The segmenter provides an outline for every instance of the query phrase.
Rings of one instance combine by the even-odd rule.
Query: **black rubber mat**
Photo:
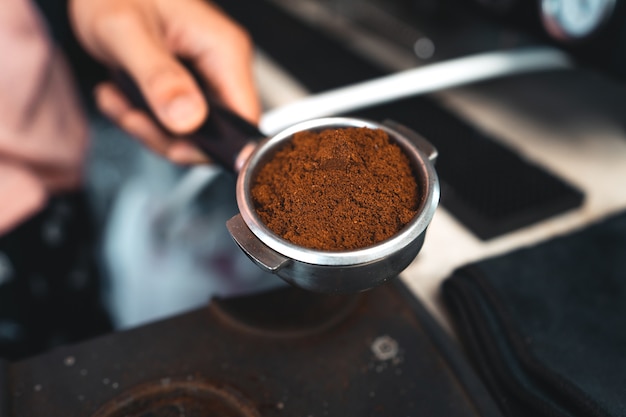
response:
[[[454,271],[442,286],[442,298],[468,355],[507,417],[529,416],[546,417],[626,417],[626,397],[624,389],[626,338],[626,257],[626,211],[622,211],[582,229],[541,243],[467,265]]]
[[[440,106],[432,97],[420,96],[362,110],[354,114],[376,120],[393,119],[410,127],[427,138],[440,151],[437,168],[442,184],[442,205],[480,238],[489,239],[537,222],[580,205],[584,199],[582,193],[541,167],[521,158],[515,153],[453,112]],[[310,90],[315,93],[386,75],[385,71],[374,63],[355,53],[332,37],[301,21],[267,1],[228,0],[219,2],[224,9],[248,29],[257,45]]]

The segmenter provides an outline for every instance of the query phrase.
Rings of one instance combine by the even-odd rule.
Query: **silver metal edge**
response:
[[[237,182],[236,191],[237,201],[240,213],[246,224],[254,235],[267,246],[279,253],[297,261],[310,264],[336,266],[356,265],[371,262],[386,257],[409,244],[425,231],[435,213],[439,200],[440,192],[437,174],[428,156],[405,138],[403,134],[380,123],[363,119],[343,117],[330,117],[311,120],[299,123],[284,130],[260,144],[248,159],[240,172]],[[252,180],[250,167],[259,161],[265,152],[269,150],[278,143],[285,140],[298,131],[332,126],[357,127],[365,127],[384,130],[399,140],[405,150],[413,150],[418,153],[429,179],[427,192],[424,202],[424,209],[400,233],[391,238],[372,246],[358,250],[337,252],[323,251],[300,247],[289,242],[270,231],[257,216],[245,190],[249,189]]]

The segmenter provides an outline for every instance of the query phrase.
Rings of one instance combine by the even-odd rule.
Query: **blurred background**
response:
[[[102,384],[127,389],[152,379],[160,388],[170,383],[169,375],[202,372],[246,388],[268,415],[282,415],[284,405],[295,405],[290,415],[327,415],[329,409],[342,410],[333,415],[502,415],[594,415],[623,415],[624,293],[623,275],[624,216],[587,236],[574,234],[626,210],[626,5],[620,0],[218,0],[214,1],[248,30],[256,46],[255,73],[264,111],[260,126],[266,135],[298,121],[323,115],[344,115],[399,122],[428,139],[439,150],[436,166],[441,184],[441,203],[431,223],[421,252],[394,284],[362,294],[360,308],[342,299],[322,312],[338,320],[316,332],[284,338],[273,333],[293,311],[317,316],[320,299],[283,306],[285,282],[253,265],[232,240],[224,223],[237,212],[234,175],[212,166],[179,167],[153,155],[101,116],[93,105],[92,88],[110,74],[81,51],[68,26],[64,0],[38,0],[55,38],[70,58],[90,120],[92,142],[87,167],[87,192],[95,223],[98,264],[115,330],[140,328],[74,347],[16,368],[14,391],[38,397],[43,410],[40,382],[65,377],[67,383],[46,386],[60,410],[66,394],[76,409],[94,410],[117,393],[102,390]],[[83,401],[85,374],[69,373],[77,357],[89,364],[91,405]],[[239,314],[278,322],[256,333],[237,322]],[[229,307],[222,299],[264,293],[272,288],[280,291],[268,302],[245,298]],[[587,413],[585,399],[591,398],[606,414]],[[561,390],[564,380],[589,396]],[[14,402],[27,410],[34,403],[25,395]],[[546,359],[519,371],[527,357]],[[473,267],[485,273],[475,280],[466,279]],[[381,359],[378,341],[393,354]],[[467,343],[456,351],[460,328]],[[485,277],[494,279],[481,299]],[[451,281],[447,302],[441,287]],[[483,329],[502,319],[502,328]],[[490,395],[473,374],[477,369]],[[302,385],[305,395],[288,391]],[[507,410],[518,399],[523,407]],[[0,387],[4,372],[0,362]],[[384,413],[396,406],[398,413]]]
[[[216,1],[248,30],[257,45],[258,84],[266,113],[265,126],[294,123],[292,115],[281,118],[280,111],[303,98],[405,71],[489,53],[503,53],[512,68],[474,83],[470,67],[457,66],[454,85],[395,101],[386,96],[377,107],[376,93],[370,93],[368,109],[355,102],[337,112],[380,119],[395,118],[427,137],[440,151],[438,166],[443,188],[441,221],[445,232],[433,232],[432,245],[426,245],[421,261],[407,271],[407,282],[437,311],[437,285],[455,266],[560,233],[617,209],[625,201],[614,192],[624,127],[626,19],[623,2],[604,0],[279,0],[249,1]],[[96,82],[108,76],[107,70],[88,58],[76,42],[67,23],[64,0],[38,1],[56,38],[69,55],[91,118],[92,140],[88,177],[90,197],[97,220],[103,273],[108,276],[111,305],[120,327],[132,326],[203,304],[213,294],[234,294],[282,284],[261,275],[231,243],[222,226],[225,219],[236,212],[230,176],[210,167],[193,169],[177,167],[149,153],[98,114],[90,93]],[[432,247],[453,241],[455,250],[443,254]],[[166,238],[154,238],[154,223],[164,224]],[[555,216],[561,221],[539,229],[536,225]],[[576,208],[578,215],[559,216]],[[532,70],[522,69],[532,59]],[[242,277],[243,283],[233,282],[234,276]],[[308,117],[305,111],[297,119]],[[204,279],[207,274],[218,278]]]

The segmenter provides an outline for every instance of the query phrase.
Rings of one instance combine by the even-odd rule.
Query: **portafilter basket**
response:
[[[373,288],[399,275],[415,258],[423,245],[427,228],[431,221],[439,202],[440,186],[434,166],[437,155],[435,148],[425,139],[410,129],[392,121],[379,122],[349,117],[334,117],[314,119],[296,124],[270,137],[265,137],[256,127],[217,103],[210,101],[210,115],[201,127],[186,137],[219,164],[237,174],[236,196],[239,213],[227,221],[226,225],[233,239],[252,261],[262,269],[277,275],[289,283],[299,288],[322,293],[353,293]],[[267,161],[298,132],[354,127],[380,129],[386,132],[391,140],[401,148],[409,159],[419,190],[419,199],[417,213],[411,221],[395,235],[383,241],[370,246],[353,250],[337,251],[317,250],[296,245],[280,237],[266,226],[256,212],[251,190],[255,176]],[[132,80],[123,74],[118,74],[117,81],[133,103],[152,114]]]
[[[419,252],[424,241],[426,230],[433,216],[439,200],[439,181],[433,164],[437,152],[428,142],[407,128],[392,122],[379,123],[367,120],[352,118],[333,117],[309,120],[295,125],[261,142],[248,158],[239,173],[236,192],[237,202],[240,213],[227,222],[229,232],[244,252],[260,267],[279,276],[295,286],[316,292],[333,293],[345,293],[362,291],[379,285],[396,276],[412,262]],[[409,159],[420,190],[420,199],[416,216],[400,231],[390,238],[368,247],[346,251],[331,251],[306,248],[292,243],[280,237],[267,227],[257,214],[251,194],[251,189],[256,175],[266,162],[298,132],[318,130],[359,127],[384,130],[395,143],[400,146]]]

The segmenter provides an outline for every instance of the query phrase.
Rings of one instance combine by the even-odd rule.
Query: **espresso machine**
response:
[[[446,241],[436,234],[432,250],[426,233],[425,253],[420,253],[406,271],[368,291],[326,295],[281,284],[254,294],[213,298],[200,308],[48,351],[38,356],[14,362],[0,361],[0,417],[68,416],[86,417],[237,416],[499,416],[504,415],[457,341],[444,310],[438,309],[437,293],[416,293],[417,283],[432,264],[456,255],[440,244]],[[574,64],[620,78],[626,73],[622,58],[623,4],[617,1],[415,0],[378,1],[374,0],[240,0],[215,2],[248,29],[262,53],[292,77],[311,96],[390,76],[401,71],[421,69],[470,56],[503,52],[509,58],[511,50],[538,52],[542,61],[531,68],[563,70]],[[448,96],[408,95],[369,101],[367,106],[347,106],[332,116],[393,121],[417,131],[437,148],[436,168],[441,186],[441,206],[455,228],[463,227],[462,238],[485,251],[480,256],[502,250],[493,244],[555,217],[581,209],[588,193],[580,184],[520,154],[497,139],[498,129],[481,129],[449,108],[455,101]],[[267,280],[280,280],[269,272]],[[554,83],[559,74],[544,82]]]

